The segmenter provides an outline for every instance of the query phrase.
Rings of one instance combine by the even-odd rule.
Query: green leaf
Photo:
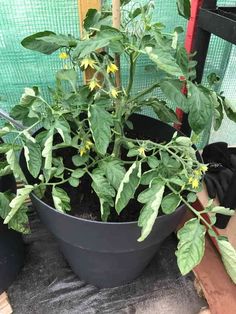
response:
[[[183,86],[183,82],[182,82],[178,80],[165,80],[160,83],[160,87],[165,96],[175,105],[180,108],[185,112],[189,112],[189,108],[187,102],[186,97],[181,91],[181,90]]]
[[[177,236],[179,241],[176,254],[178,266],[182,275],[186,275],[188,273],[196,266],[200,263],[204,254],[205,246],[205,234],[206,230],[205,226],[201,225],[197,218],[193,218],[184,224],[184,226],[178,231]]]
[[[65,120],[62,119],[58,120],[57,120],[54,125],[55,128],[62,138],[64,142],[64,143],[69,144],[71,143],[71,132],[69,123]]]
[[[234,248],[227,240],[221,239],[218,238],[217,241],[220,251],[222,259],[223,262],[227,272],[231,278],[234,283],[236,284],[236,251]]]
[[[7,153],[11,148],[12,150],[12,144],[4,143],[0,143],[0,154]]]
[[[235,214],[235,210],[229,209],[231,208],[226,208],[222,206],[216,206],[212,208],[211,207],[210,212],[220,214],[231,216],[233,216]]]
[[[103,170],[109,182],[116,190],[118,189],[123,178],[125,174],[125,168],[123,167],[123,163],[119,160],[109,160],[107,161],[103,161],[101,167]]]
[[[70,211],[71,209],[70,203],[70,199],[66,191],[61,188],[54,186],[52,190],[52,195],[55,208],[59,211],[62,212]]]
[[[4,126],[4,127],[0,129],[0,137],[1,137],[10,133],[12,129],[12,126],[10,125],[6,125],[8,126]]]
[[[18,159],[14,150],[12,149],[10,149],[6,154],[6,158],[9,165],[14,174],[15,177],[20,179],[24,181],[26,181],[25,177],[19,165]]]
[[[156,169],[152,169],[152,170],[147,171],[143,174],[141,178],[141,182],[139,182],[143,185],[149,185],[152,180],[156,177],[158,176],[158,171],[157,173]]]
[[[155,101],[151,103],[151,106],[158,117],[161,121],[168,123],[175,123],[179,122],[175,112],[167,106],[166,102],[164,101]]]
[[[78,187],[79,183],[80,185],[80,180],[79,179],[74,177],[70,177],[68,183],[69,181],[69,184],[73,187]]]
[[[50,54],[54,52],[60,48],[61,47],[57,44],[53,43],[48,43],[42,40],[40,40],[42,37],[51,35],[55,35],[55,33],[50,31],[46,31],[42,32],[39,32],[29,36],[23,39],[21,43],[23,47],[27,48],[28,49],[33,50],[46,54]]]
[[[88,161],[89,157],[88,155],[84,155],[82,156],[78,155],[74,155],[72,158],[72,161],[75,166],[78,167],[83,165]]]
[[[94,38],[96,39],[92,39],[80,41],[78,42],[77,46],[73,52],[73,58],[77,58],[78,57],[83,58],[90,54],[90,53],[94,52],[99,49],[100,49],[109,45],[110,41],[109,39],[98,39]]]
[[[61,69],[63,70],[59,70],[56,75],[56,78],[61,81],[68,81],[71,85],[74,91],[76,91],[77,85],[77,74],[75,70],[73,69]]]
[[[136,190],[140,182],[141,174],[141,164],[139,161],[135,161],[128,170],[124,176],[121,182],[117,192],[115,203],[115,208],[118,214],[125,208],[128,203],[134,196]]]
[[[44,167],[46,170],[50,170],[52,166],[52,149],[53,145],[54,129],[51,129],[48,133],[47,138],[44,144],[44,147],[42,151],[42,157],[44,157],[45,158]]]
[[[12,173],[11,167],[8,165],[7,161],[2,161],[4,162],[0,162],[0,177],[7,175]]]
[[[96,105],[90,105],[88,114],[89,122],[92,134],[96,148],[99,154],[104,155],[105,155],[111,138],[111,127],[113,124],[113,120],[111,115],[102,107],[95,104]]]
[[[162,209],[165,214],[170,214],[174,212],[177,208],[179,205],[181,201],[179,195],[172,193],[171,193],[167,195],[163,198],[161,205]]]
[[[215,100],[215,97],[213,95],[212,98],[214,97],[215,101],[214,104],[215,104],[214,109],[214,113],[213,126],[215,131],[217,131],[220,127],[222,123],[224,117],[223,108],[223,104],[220,98],[218,97],[217,96]]]
[[[189,118],[188,116],[189,123],[193,131],[198,134],[208,125],[213,113],[213,109],[211,101],[207,94],[202,91],[201,89],[191,82],[188,82],[188,97],[189,95],[188,102],[190,111],[189,114]]]
[[[41,148],[39,144],[28,141],[24,147],[24,152],[25,158],[27,165],[27,167],[29,171],[34,178],[37,178],[40,172],[42,163]]]
[[[146,239],[146,238],[150,233],[157,217],[161,203],[165,187],[165,183],[161,180],[155,180],[155,183],[152,184],[150,188],[149,188],[143,192],[138,196],[138,201],[142,203],[145,203],[145,205],[142,209],[138,220],[138,226],[142,228],[141,235],[138,240],[140,242]]]
[[[190,192],[187,196],[187,201],[190,203],[192,203],[196,201],[197,200],[197,196],[196,193]]]
[[[153,156],[149,156],[147,159],[147,164],[148,162],[149,167],[154,169],[158,167],[160,163],[160,162],[157,157]]]
[[[170,52],[163,50],[165,49],[157,48],[159,49],[154,49],[150,47],[146,47],[146,49],[145,49],[148,56],[155,64],[156,62],[157,67],[172,76],[176,76],[178,77],[183,76],[183,73],[181,69],[172,56]]]
[[[96,25],[96,23],[100,20],[101,14],[100,12],[99,12],[95,9],[92,8],[88,10],[85,18],[83,24],[85,30],[88,31],[89,31],[89,29],[95,25]]]
[[[80,178],[85,174],[85,170],[80,168],[79,168],[75,170],[71,173],[71,177],[79,179]]]
[[[177,137],[175,141],[178,145],[187,147],[191,147],[192,145],[191,139],[186,136],[180,136],[178,137]]]
[[[221,100],[223,100],[223,104],[225,112],[228,118],[233,121],[236,122],[236,106],[235,106],[229,101],[225,98],[223,99]]]
[[[103,221],[107,221],[108,218],[110,213],[110,206],[114,206],[113,198],[115,195],[115,190],[104,176],[106,174],[100,169],[98,168],[93,171],[92,176],[93,181],[92,183],[92,187],[93,189],[96,193],[99,199],[100,203],[100,205],[101,217]]]
[[[17,190],[17,192],[16,197],[12,199],[9,205],[11,209],[8,214],[4,221],[4,224],[7,224],[17,213],[21,207],[23,205],[24,205],[25,200],[29,197],[29,195],[32,191],[34,187],[30,185],[25,185],[25,187]]]
[[[76,47],[77,43],[77,39],[70,35],[56,34],[50,34],[48,35],[42,36],[38,39],[36,39],[44,42],[50,45],[56,45],[60,47],[61,48],[65,47],[68,48],[72,48]]]
[[[29,233],[29,225],[27,213],[28,209],[26,206],[21,206],[19,210],[17,212],[9,222],[8,224],[8,228],[12,229],[19,232],[24,233],[24,234]],[[11,200],[15,196],[12,194],[4,193],[0,193],[0,217],[4,220],[8,215],[11,209],[9,205]]]
[[[190,19],[191,13],[191,7],[190,0],[177,0],[177,6],[179,14],[180,15],[187,19]]]
[[[133,0],[121,0],[120,2],[121,6],[124,6],[131,2]]]

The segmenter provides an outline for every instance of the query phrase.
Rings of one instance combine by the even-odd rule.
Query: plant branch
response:
[[[149,93],[155,89],[156,88],[160,87],[160,84],[158,83],[153,84],[151,87],[150,87],[139,93],[138,94],[138,95],[130,99],[127,103],[127,104],[134,101],[143,96]]]

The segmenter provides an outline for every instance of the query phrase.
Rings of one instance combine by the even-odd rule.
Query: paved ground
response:
[[[132,283],[118,288],[100,290],[93,286],[87,285],[74,275],[61,254],[55,241],[43,227],[37,218],[33,216],[32,224],[33,228],[32,234],[26,237],[27,249],[27,256],[25,266],[15,282],[8,290],[11,303],[15,314],[95,314],[99,313],[124,314],[197,314],[205,304],[204,300],[198,297],[193,284],[193,275],[182,277],[179,272],[176,265],[176,259],[174,253],[176,245],[176,241],[174,235],[167,239],[151,263],[144,272],[142,276]]]

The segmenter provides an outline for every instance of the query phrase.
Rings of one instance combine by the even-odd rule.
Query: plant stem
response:
[[[129,77],[128,86],[126,92],[127,96],[126,96],[128,99],[133,85],[134,76],[135,72],[135,63],[136,63],[133,58],[133,54],[131,54],[129,55],[130,61],[129,73]]]
[[[134,101],[143,96],[149,93],[154,89],[160,86],[159,83],[156,83],[152,85],[152,86],[141,92],[136,96],[130,99],[127,103],[127,104]]]

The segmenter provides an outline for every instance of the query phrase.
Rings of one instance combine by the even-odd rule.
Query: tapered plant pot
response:
[[[12,283],[22,267],[24,263],[24,259],[25,253],[23,240],[21,234],[8,228],[8,226],[3,224],[2,218],[0,221],[0,294],[9,287],[11,283]],[[8,175],[6,176],[0,177],[0,192],[4,192],[10,190],[8,191],[15,192],[16,190],[16,184],[13,175]]]
[[[140,275],[156,253],[161,244],[176,228],[185,212],[185,208],[181,206],[173,214],[159,216],[156,220],[151,234],[141,243],[137,241],[140,235],[140,230],[136,221],[120,223],[110,223],[100,222],[79,218],[59,212],[41,200],[35,194],[31,194],[31,199],[42,221],[58,241],[61,250],[68,262],[74,272],[78,275],[80,279],[100,287],[115,287],[132,281]],[[141,138],[158,138],[159,142],[169,141],[176,130],[168,125],[155,119],[135,114],[132,118],[135,132]],[[26,175],[32,183],[32,179],[26,169],[24,158],[22,153],[21,158],[21,166]]]

